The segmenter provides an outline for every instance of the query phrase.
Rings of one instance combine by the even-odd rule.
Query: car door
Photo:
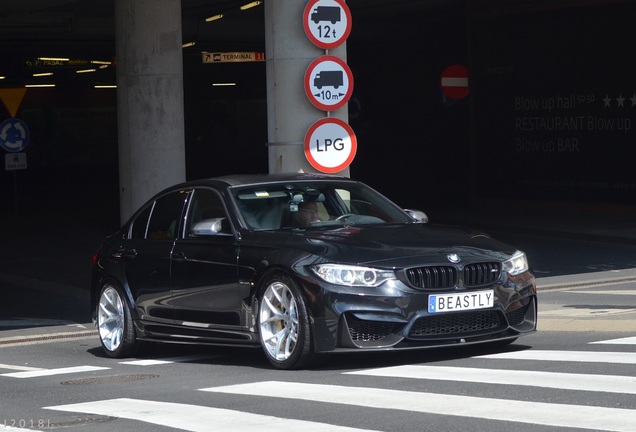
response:
[[[182,217],[186,198],[188,194],[188,190],[180,190],[163,195],[148,205],[144,211],[140,213],[133,223],[125,249],[122,253],[125,260],[125,273],[127,282],[136,304],[137,310],[141,319],[158,322],[173,323],[174,315],[171,300],[170,259]]]
[[[227,211],[218,192],[211,189],[199,188],[194,190],[188,209],[183,231],[176,241],[172,256],[173,304],[175,308],[175,318],[178,323],[200,329],[215,329],[222,332],[224,328],[228,330],[243,326],[246,307],[243,300],[248,297],[250,286],[239,284],[237,270],[238,243],[230,226]],[[194,232],[200,222],[205,222],[209,226],[215,221],[219,229]],[[231,331],[225,336],[217,333],[218,337],[231,337]],[[216,337],[211,332],[210,337]]]

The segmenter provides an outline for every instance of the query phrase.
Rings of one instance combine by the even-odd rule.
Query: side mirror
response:
[[[428,223],[429,220],[427,215],[423,211],[410,209],[404,209],[405,212],[418,223]]]
[[[224,234],[224,226],[225,218],[213,218],[209,219],[203,220],[195,224],[192,230],[191,234],[194,236],[211,236],[215,235]]]

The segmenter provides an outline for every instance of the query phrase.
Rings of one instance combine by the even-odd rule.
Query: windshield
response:
[[[252,229],[267,230],[329,226],[348,224],[376,224],[413,222],[413,220],[396,205],[372,189],[362,183],[325,181],[275,183],[253,186],[232,188],[233,197],[244,220]]]

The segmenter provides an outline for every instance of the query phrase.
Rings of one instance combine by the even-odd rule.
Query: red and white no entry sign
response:
[[[464,65],[451,65],[444,70],[441,76],[441,80],[440,82],[443,93],[451,99],[461,99],[466,97],[469,93],[468,70]]]
[[[341,171],[348,167],[353,160],[357,150],[357,140],[353,129],[345,122],[337,118],[328,117],[319,120],[310,127],[305,136],[304,145],[305,154],[308,161],[315,169],[321,172],[333,174]]]
[[[347,64],[341,59],[337,57],[325,55],[317,58],[310,64],[305,74],[304,85],[307,96],[314,106],[326,111],[337,110],[346,104],[349,100],[353,91],[353,76],[351,71]]]
[[[352,20],[350,11],[344,0],[310,0],[304,9],[303,20],[303,24],[306,35],[314,45],[324,49],[332,49],[342,44],[346,40],[350,33]]]

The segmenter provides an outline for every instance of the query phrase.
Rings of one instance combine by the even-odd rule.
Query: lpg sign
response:
[[[304,147],[306,158],[313,167],[320,172],[333,174],[343,170],[348,167],[353,160],[357,150],[357,142],[356,137],[351,127],[345,122],[336,118],[328,117],[319,120],[312,125],[305,136]]]

